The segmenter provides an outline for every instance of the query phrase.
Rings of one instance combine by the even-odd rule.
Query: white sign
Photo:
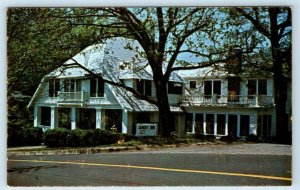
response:
[[[136,134],[134,135],[139,136],[156,136],[157,134],[157,123],[137,123],[136,126]]]

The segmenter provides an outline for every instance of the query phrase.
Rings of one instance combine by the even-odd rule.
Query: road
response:
[[[195,149],[188,151],[182,151],[147,151],[106,153],[86,155],[62,155],[40,156],[14,156],[8,158],[8,185],[13,186],[245,186],[274,186],[291,185],[291,155],[244,154],[228,154],[220,153],[200,152]]]

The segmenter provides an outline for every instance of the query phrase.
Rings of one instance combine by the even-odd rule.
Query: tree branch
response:
[[[133,88],[126,86],[125,84],[112,81],[105,79],[100,75],[99,74],[95,74],[94,72],[83,66],[74,59],[72,58],[70,59],[74,61],[74,63],[72,64],[68,64],[68,66],[77,66],[79,67],[90,74],[91,76],[95,78],[99,78],[104,82],[112,85],[115,86],[123,88],[128,91],[132,93],[139,98],[144,100],[150,103],[157,105],[157,101],[156,100],[149,97],[145,96],[138,91]]]

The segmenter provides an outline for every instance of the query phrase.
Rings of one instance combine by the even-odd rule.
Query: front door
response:
[[[104,119],[105,125],[105,130],[111,130],[119,132],[122,132],[122,110],[114,109],[108,109],[106,110],[105,111],[105,115]]]

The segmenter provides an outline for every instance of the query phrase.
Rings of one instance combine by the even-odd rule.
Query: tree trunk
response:
[[[272,8],[270,9],[269,9],[271,33],[270,39],[271,43],[272,51],[273,64],[274,74],[275,101],[276,107],[276,134],[279,139],[277,139],[281,142],[288,142],[289,138],[288,133],[288,124],[286,114],[287,87],[287,83],[285,79],[284,79],[282,67],[283,61],[280,50],[280,38],[278,33],[279,29],[278,22],[277,24],[277,19],[279,12],[280,12],[278,8]]]
[[[171,134],[171,132],[174,127],[174,119],[173,119],[169,104],[167,88],[167,82],[162,81],[160,77],[160,79],[158,79],[154,77],[154,81],[156,89],[156,94],[158,102],[157,107],[158,105],[159,113],[159,135],[162,137],[169,137]]]

